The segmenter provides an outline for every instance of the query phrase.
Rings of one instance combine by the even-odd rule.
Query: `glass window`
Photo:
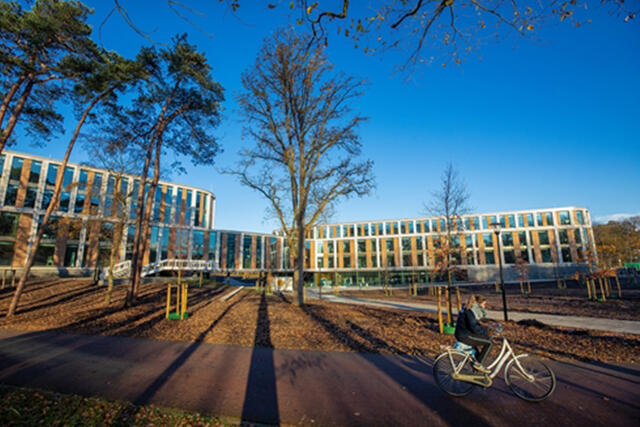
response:
[[[12,161],[9,180],[20,180],[21,173],[24,162],[24,159],[18,157],[14,157]]]
[[[430,224],[429,220],[425,220],[424,222],[423,220],[423,232],[426,233],[430,232]]]
[[[397,222],[393,222],[395,223],[392,223],[393,234],[399,234],[399,226]]]
[[[558,231],[560,243],[563,244],[568,244],[569,242],[568,237],[568,233],[566,229],[563,229]]]
[[[582,225],[584,224],[584,219],[583,212],[581,210],[577,210],[579,211],[576,211],[576,215],[578,223]]]
[[[24,207],[29,208],[34,208],[38,189],[37,188],[36,186],[28,186],[26,192],[24,203]]]
[[[385,223],[385,234],[390,235],[391,233],[391,223]]]
[[[394,252],[393,239],[389,238],[391,239],[385,239],[385,243],[387,252]]]
[[[515,216],[513,215],[508,215],[507,220],[508,218],[508,223],[507,227],[512,228],[516,226],[515,220]]]
[[[446,230],[446,223],[444,219],[440,219],[440,228],[439,228],[441,232]]]
[[[562,261],[563,262],[571,262],[571,258],[570,249],[567,247],[561,249]]]
[[[563,225],[567,225],[571,224],[569,211],[561,211],[559,214],[560,220],[560,224]]]
[[[59,209],[58,208],[59,211],[68,212],[69,208],[70,198],[70,193],[68,192],[62,192],[60,196]]]
[[[18,222],[18,214],[4,212],[0,214],[0,236],[5,237],[15,237],[17,232]]]
[[[552,258],[550,249],[549,248],[541,249],[542,263],[550,263],[552,262]]]
[[[543,226],[542,213],[537,213],[536,216],[536,224],[538,227]]]
[[[411,249],[411,238],[405,237],[403,237],[402,240],[402,250],[405,251],[410,251]]]
[[[74,211],[76,213],[82,213],[84,207],[85,195],[82,193],[78,193],[76,196]]]
[[[524,227],[524,218],[522,214],[518,214],[517,217],[518,222],[517,226],[520,227]]]
[[[464,230],[470,230],[470,219],[471,218],[468,217],[464,218]]]
[[[0,176],[2,176],[5,162],[5,157],[4,155],[0,155]]]
[[[7,187],[5,195],[4,205],[9,206],[15,206],[16,202],[18,189],[18,185],[10,184]]]
[[[541,245],[548,245],[549,243],[549,236],[547,231],[541,231],[538,233],[539,239],[540,246]]]
[[[490,233],[484,233],[483,235],[483,239],[485,247],[493,247],[493,243],[492,234]]]
[[[466,248],[472,248],[473,245],[472,236],[471,234],[467,234],[465,237],[465,242]]]
[[[32,161],[30,170],[29,181],[31,183],[35,183],[37,184],[39,182],[42,164],[42,162],[38,161]]]
[[[48,207],[52,199],[53,195],[53,190],[47,189],[43,192],[42,204],[41,207],[42,210],[46,210]]]
[[[503,228],[507,228],[510,226],[507,223],[506,216],[502,215],[500,217],[500,226]]]
[[[486,264],[488,265],[495,264],[495,258],[494,253],[491,249],[490,251],[485,251],[485,256]]]
[[[96,172],[94,175],[94,179],[92,185],[92,193],[94,194],[98,194],[101,192],[102,182],[102,174]]]
[[[524,232],[519,232],[518,235],[520,247],[525,248],[527,247],[526,234],[526,232],[522,231]]]
[[[533,227],[534,225],[533,218],[533,214],[531,213],[527,214],[526,213],[527,222],[527,226],[529,227]]]
[[[546,214],[545,212],[547,223],[547,225],[550,226],[554,225],[553,216],[551,212],[547,212]]]
[[[46,185],[54,186],[56,184],[56,180],[59,167],[58,165],[53,164],[49,164],[48,167],[46,179]]]
[[[433,219],[432,221],[431,219],[431,231],[435,233],[436,232],[438,231],[438,224],[437,220]]]
[[[87,186],[88,176],[88,171],[83,169],[80,170],[80,171],[78,183],[78,190],[80,191],[85,190]]]
[[[513,250],[506,250],[502,253],[504,253],[504,258],[505,264],[514,264],[515,262],[515,255]]]
[[[513,235],[511,232],[507,232],[502,234],[502,242],[503,246],[507,246],[508,247],[513,246]]]
[[[582,234],[580,229],[575,229],[575,238],[576,244],[582,244],[582,237],[581,239]]]
[[[73,167],[66,167],[65,170],[63,178],[63,186],[65,189],[69,189],[73,179],[74,169]]]
[[[409,221],[408,226],[408,232],[410,233],[414,233],[414,223],[413,221]]]

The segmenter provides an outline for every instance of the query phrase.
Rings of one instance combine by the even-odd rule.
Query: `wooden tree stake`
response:
[[[439,330],[440,334],[443,334],[443,319],[441,301],[441,288],[437,286],[437,302],[438,318]]]

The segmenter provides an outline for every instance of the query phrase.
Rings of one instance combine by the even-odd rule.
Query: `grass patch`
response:
[[[76,395],[68,395],[48,391],[29,389],[4,385],[0,385],[0,420],[3,420],[3,425],[20,426],[45,425],[52,426],[73,426],[77,425],[100,426],[104,425],[117,426],[147,426],[151,425],[178,426],[186,425],[195,426],[219,426],[240,425],[239,421],[234,419],[206,416],[201,414],[159,407],[153,405],[137,406],[127,402],[110,401],[99,398],[87,398]]]

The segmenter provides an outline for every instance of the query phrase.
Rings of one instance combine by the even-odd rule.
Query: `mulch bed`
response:
[[[241,291],[225,302],[221,298],[233,290],[225,286],[207,285],[200,288],[191,286],[189,292],[189,318],[181,321],[165,320],[166,284],[142,284],[138,305],[122,309],[126,288],[122,286],[115,287],[112,305],[106,306],[104,300],[105,288],[96,286],[85,280],[70,279],[30,284],[25,291],[17,315],[12,318],[0,317],[0,328],[12,328],[24,330],[53,330],[88,334],[119,335],[178,341],[197,341],[245,346],[263,346],[277,348],[403,354],[432,357],[439,354],[454,341],[454,337],[438,334],[436,314],[338,304],[314,300],[301,309],[293,305],[288,295],[265,295],[250,288]],[[627,363],[640,363],[640,336],[634,335],[560,328],[524,321],[519,323],[503,322],[504,334],[518,351],[526,351],[555,359]],[[12,291],[0,291],[0,313],[6,312]]]

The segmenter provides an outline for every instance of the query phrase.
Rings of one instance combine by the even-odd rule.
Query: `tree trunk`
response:
[[[136,227],[134,237],[134,241],[131,260],[131,278],[130,287],[127,293],[125,301],[125,308],[132,305],[137,295],[138,284],[141,272],[141,267],[139,264],[139,250],[143,224],[144,194],[144,188],[146,184],[149,169],[153,152],[154,142],[152,140],[148,147],[140,180],[140,186],[137,198],[136,219]]]
[[[34,80],[30,80],[25,87],[18,101],[13,109],[12,113],[7,123],[7,126],[2,130],[0,138],[0,152],[1,154],[4,150],[6,143],[10,137],[17,123],[19,117],[24,107],[26,100],[30,94],[35,82]]]
[[[152,212],[152,207],[155,193],[160,177],[160,164],[162,144],[162,133],[157,137],[157,142],[155,150],[154,171],[154,175],[148,192],[146,198],[143,222],[142,235],[140,243],[141,246],[138,252],[138,270],[139,268],[138,278],[141,278],[141,270],[144,258],[150,233],[150,224]],[[140,280],[138,280],[134,291],[134,295],[138,294]]]
[[[69,158],[81,129],[90,113],[96,104],[116,88],[112,88],[97,96],[84,111],[75,129],[64,156],[62,164],[58,172],[53,196],[43,218],[42,223],[37,233],[30,251],[29,250],[23,272],[11,302],[7,314],[7,318],[14,315],[27,279],[34,262],[36,253],[41,239],[44,233],[44,229],[57,205],[62,189],[64,174]]]
[[[15,94],[26,78],[27,76],[23,74],[19,78],[11,87],[3,99],[2,103],[0,107],[0,126],[4,122],[4,118],[7,111],[8,111],[9,105]]]
[[[304,214],[300,213],[296,226],[297,228],[297,265],[296,263],[297,276],[295,285],[296,291],[296,304],[300,307],[304,306],[304,257],[305,253],[304,240]]]

